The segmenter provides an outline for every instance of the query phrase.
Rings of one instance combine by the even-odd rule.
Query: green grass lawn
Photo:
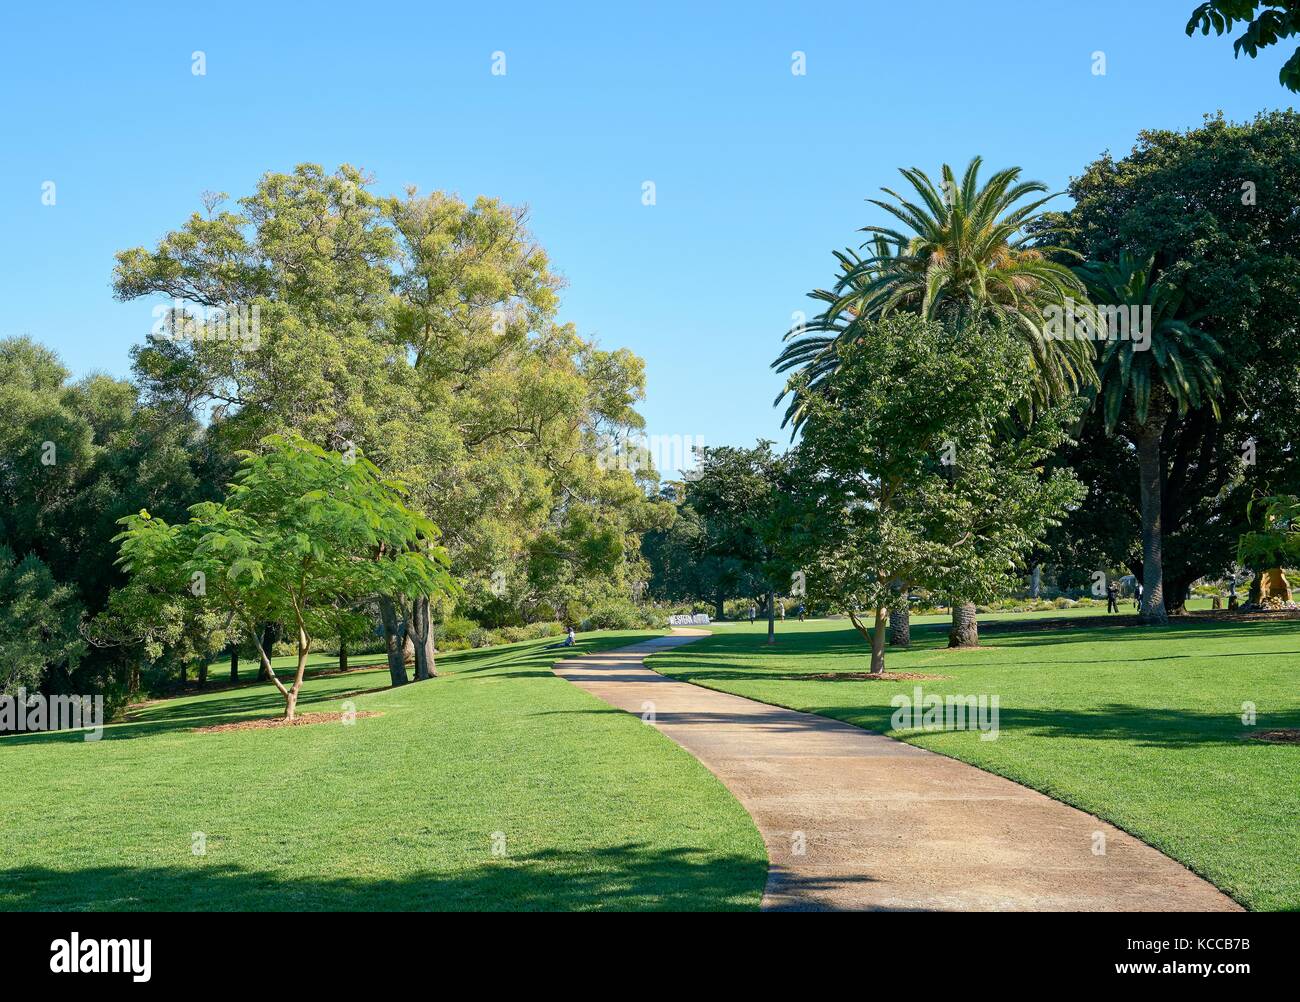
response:
[[[889,650],[886,669],[951,676],[942,682],[813,680],[811,674],[867,671],[869,658],[864,644],[844,620],[779,623],[777,647],[766,647],[764,625],[716,624],[714,636],[651,658],[650,667],[676,678],[795,709],[815,712],[884,733],[1003,775],[1100,816],[1177,858],[1252,909],[1300,909],[1300,745],[1269,744],[1244,738],[1252,729],[1300,727],[1300,622],[1215,623],[1186,621],[1161,629],[1087,627],[1012,633],[984,632],[980,651],[947,651],[946,621],[915,624],[911,651]],[[975,731],[892,732],[890,697],[921,685],[925,693],[1000,696],[999,739],[982,742]],[[1243,703],[1254,703],[1258,716],[1253,728],[1242,723]]]
[[[386,667],[311,676],[299,712],[341,710],[345,699],[382,716],[288,728],[195,734],[194,727],[280,713],[283,701],[268,683],[150,703],[92,743],[73,733],[0,737],[6,780],[0,787],[0,909],[166,909],[195,910],[314,909],[751,909],[757,907],[768,867],[762,842],[748,815],[703,765],[635,717],[614,710],[549,672],[557,653],[539,641],[444,655],[438,679],[389,690]],[[646,633],[598,633],[582,637],[578,650],[608,649],[644,639]],[[205,833],[206,855],[193,854],[195,833]],[[505,855],[493,855],[493,833],[503,834]]]

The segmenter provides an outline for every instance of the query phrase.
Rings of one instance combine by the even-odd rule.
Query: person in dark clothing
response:
[[[1119,588],[1116,582],[1112,581],[1108,584],[1107,591],[1107,598],[1108,602],[1107,609],[1107,613],[1118,613],[1118,600]]]

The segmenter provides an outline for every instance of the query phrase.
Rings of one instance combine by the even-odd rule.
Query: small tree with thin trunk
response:
[[[270,678],[285,700],[285,718],[292,722],[314,637],[338,636],[341,614],[379,595],[420,596],[452,589],[446,552],[436,544],[437,527],[402,504],[400,485],[382,478],[377,468],[362,456],[328,452],[300,438],[272,436],[263,441],[264,453],[247,453],[224,501],[192,506],[188,522],[172,526],[143,512],[122,520],[120,563],[131,573],[156,589],[185,589],[197,601],[213,605],[240,622],[256,642],[267,668],[270,660],[258,632],[261,623],[278,622],[297,643],[297,664],[291,685],[286,685],[271,671]]]

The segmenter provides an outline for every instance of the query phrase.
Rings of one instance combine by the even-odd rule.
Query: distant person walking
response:
[[[779,614],[779,618],[784,621],[786,617],[786,611],[785,607],[784,602],[778,602],[777,605],[777,609]]]
[[[800,622],[805,622],[805,605],[802,603],[800,603],[797,609],[798,618]]]
[[[1118,600],[1119,588],[1116,582],[1112,581],[1108,584],[1107,591],[1107,613],[1118,613]]]
[[[756,622],[757,610],[755,605],[752,602],[748,610],[748,616],[751,626]]]
[[[1135,584],[1134,603],[1134,608],[1140,610],[1143,593],[1143,587],[1141,583]]]

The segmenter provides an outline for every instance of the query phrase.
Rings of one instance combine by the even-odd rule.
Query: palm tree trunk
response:
[[[1140,506],[1143,553],[1143,592],[1140,614],[1142,622],[1152,624],[1163,624],[1168,621],[1164,598],[1162,551],[1162,480],[1161,439],[1167,415],[1167,408],[1153,395],[1146,422],[1138,427],[1135,436],[1139,467],[1140,489]]]
[[[979,641],[977,611],[974,602],[953,602],[952,609],[952,623],[949,639],[949,648],[979,647]]]
[[[890,609],[889,616],[889,642],[890,646],[910,647],[910,609],[905,599]]]

